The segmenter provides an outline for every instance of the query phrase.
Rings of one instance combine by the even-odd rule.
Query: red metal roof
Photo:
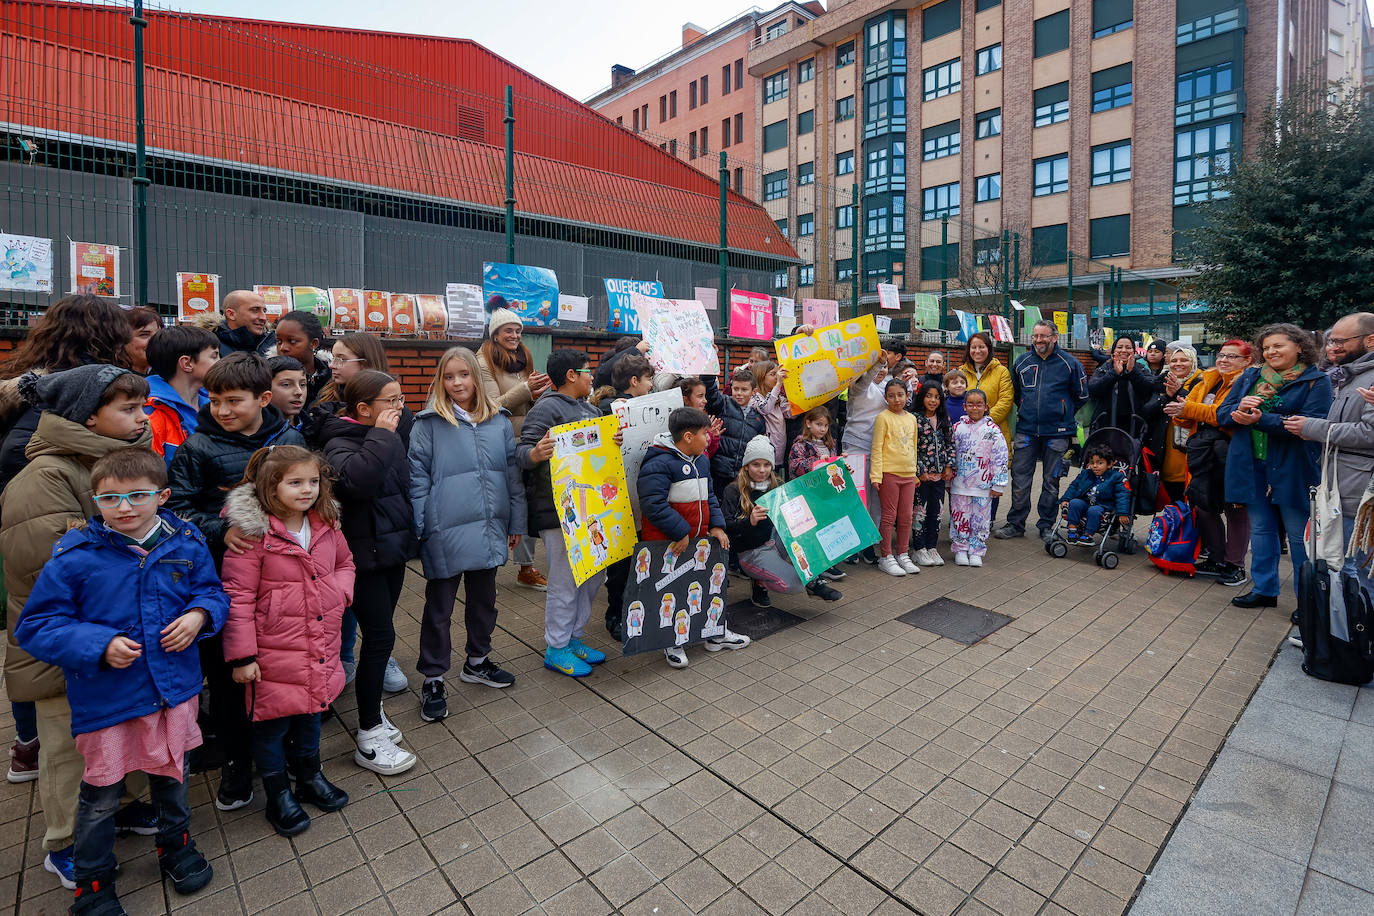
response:
[[[714,180],[471,41],[171,13],[150,13],[146,39],[146,141],[149,148],[500,208],[505,198],[500,100],[506,83],[516,88],[516,209],[525,213],[709,245],[719,244],[719,190]],[[32,127],[133,144],[130,10],[43,1],[5,5],[3,47],[6,120]],[[731,192],[728,207],[731,248],[795,259],[795,252],[762,207]]]

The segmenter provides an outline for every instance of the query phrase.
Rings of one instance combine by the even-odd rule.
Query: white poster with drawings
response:
[[[0,290],[42,293],[52,293],[53,254],[51,239],[0,233],[0,286]]]
[[[559,292],[558,321],[569,321],[586,323],[587,319],[589,298]]]
[[[776,332],[786,335],[792,333],[797,325],[796,316],[797,316],[795,300],[787,297],[775,297],[776,307]]]
[[[672,410],[683,406],[682,392],[678,387],[632,399],[618,399],[612,403],[612,412],[619,419],[623,437],[621,446],[629,492],[636,528],[640,525],[641,512],[637,488],[638,474],[648,447],[659,434],[668,431],[668,417]]]

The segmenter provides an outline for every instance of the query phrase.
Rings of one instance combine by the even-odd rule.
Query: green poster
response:
[[[917,293],[914,297],[915,310],[913,318],[913,327],[932,330],[939,328],[939,299],[935,294]]]
[[[836,462],[822,466],[763,495],[758,502],[766,511],[777,532],[783,547],[804,583],[810,583],[820,573],[879,540],[879,534],[844,463]]]
[[[1026,334],[1030,334],[1034,325],[1043,320],[1039,307],[1027,305],[1024,309],[1023,329]]]

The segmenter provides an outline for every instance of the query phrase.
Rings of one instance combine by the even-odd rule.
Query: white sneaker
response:
[[[897,555],[897,563],[905,573],[912,575],[920,573],[920,568],[907,553]]]
[[[878,567],[882,572],[895,577],[903,577],[907,574],[898,563],[898,562],[892,555],[879,557]]]
[[[675,646],[664,649],[665,658],[671,667],[680,669],[688,666],[688,659],[684,647]]]
[[[387,738],[393,743],[400,743],[403,736],[402,731],[391,722],[383,709],[381,712],[381,727],[383,728]]]
[[[704,648],[709,652],[716,652],[727,649],[732,650],[742,649],[750,645],[751,639],[746,635],[736,633],[725,628],[723,635],[709,638],[704,642]]]
[[[933,566],[937,564],[930,556],[931,551],[923,548],[916,551],[914,557],[916,563],[921,566]]]
[[[411,769],[418,760],[414,754],[400,748],[388,738],[385,723],[369,730],[356,732],[355,764],[383,775],[395,775]]]
[[[927,558],[931,561],[931,565],[938,566],[945,566],[945,561],[936,548],[927,549]]]
[[[983,559],[981,555],[973,555],[969,557],[968,565],[972,567],[983,567]]]
[[[968,554],[962,551],[956,551],[954,555],[955,564],[959,566],[971,566]]]
[[[389,693],[396,693],[408,689],[408,680],[394,657],[389,657],[384,674],[383,683],[383,690]]]

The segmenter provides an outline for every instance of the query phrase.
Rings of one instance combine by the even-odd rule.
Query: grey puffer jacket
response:
[[[516,444],[509,416],[504,409],[478,424],[459,418],[456,424],[448,422],[434,410],[426,409],[417,414],[410,441],[410,498],[425,578],[449,578],[467,571],[496,568],[506,563],[508,536],[527,531],[525,494],[516,457]]]
[[[1325,444],[1329,430],[1331,447],[1338,450],[1335,462],[1338,488],[1341,494],[1343,516],[1354,520],[1362,496],[1374,470],[1374,406],[1365,402],[1357,389],[1374,386],[1374,351],[1369,351],[1343,367],[1345,380],[1335,391],[1333,403],[1326,418],[1310,418],[1305,421],[1301,435],[1303,439]]]

